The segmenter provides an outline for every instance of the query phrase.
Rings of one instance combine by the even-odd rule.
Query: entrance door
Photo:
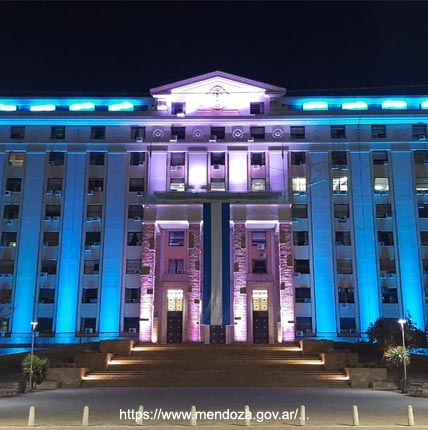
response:
[[[268,290],[253,290],[252,302],[253,320],[253,342],[256,344],[269,344],[269,324],[268,301]]]
[[[167,296],[168,300],[167,323],[167,343],[182,343],[183,321],[183,290],[168,290]]]
[[[222,326],[210,326],[210,343],[215,344],[225,344],[226,342],[226,330],[224,325],[220,325]]]

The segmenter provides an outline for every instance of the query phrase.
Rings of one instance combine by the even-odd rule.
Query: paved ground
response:
[[[245,404],[249,405],[253,414],[270,411],[282,413],[286,411],[295,411],[301,405],[305,405],[308,418],[306,429],[348,428],[352,423],[352,405],[358,405],[360,413],[360,425],[364,428],[397,428],[407,425],[407,407],[411,404],[414,408],[416,428],[428,428],[428,398],[414,398],[393,392],[385,392],[361,389],[277,388],[88,388],[34,392],[14,398],[0,398],[0,429],[24,428],[27,424],[29,407],[33,404],[36,408],[36,426],[41,429],[81,428],[83,406],[90,405],[90,428],[114,429],[135,427],[136,423],[128,412],[137,411],[140,404],[144,406],[144,410],[153,414],[156,410],[171,411],[189,411],[192,405],[196,405],[198,411],[242,411]],[[244,421],[235,419],[226,420],[212,420],[198,421],[197,428],[235,429],[245,425]],[[160,429],[182,428],[190,423],[187,419],[169,420],[158,418],[144,421],[144,426]],[[298,425],[298,420],[272,419],[262,422],[253,421],[251,425],[259,429],[268,428],[292,428]],[[122,420],[119,418],[122,409]]]

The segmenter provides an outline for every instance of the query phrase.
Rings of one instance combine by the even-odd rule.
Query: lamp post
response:
[[[32,387],[33,367],[33,363],[34,345],[35,331],[37,327],[38,323],[33,321],[31,322],[32,332],[32,341],[31,345],[30,364],[30,374],[29,379],[30,391],[32,391]]]
[[[406,319],[399,319],[398,322],[400,324],[401,328],[402,339],[403,355],[403,369],[404,373],[403,384],[402,392],[404,393],[407,392],[407,372],[405,356],[404,356],[406,349],[405,341],[404,324],[407,322]]]

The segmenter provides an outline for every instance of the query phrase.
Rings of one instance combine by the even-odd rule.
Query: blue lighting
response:
[[[0,104],[0,111],[10,112],[15,111],[17,110],[17,106],[15,105]]]
[[[402,100],[386,100],[382,102],[382,109],[407,109],[407,102]]]
[[[304,103],[303,102],[303,107],[302,105],[303,110],[328,110],[328,103],[324,101],[312,101]]]
[[[72,111],[94,111],[95,109],[95,104],[91,102],[84,102],[82,103],[75,103],[69,106],[69,110]]]
[[[420,106],[422,110],[423,109],[428,109],[428,100],[426,100],[422,102]]]
[[[109,105],[108,110],[111,111],[130,111],[134,110],[134,106],[132,103],[128,102],[122,102],[120,103]]]
[[[30,107],[30,111],[35,112],[39,112],[54,111],[56,110],[56,106],[52,104],[47,104],[43,105],[34,105]]]
[[[366,102],[360,101],[356,101],[358,102],[351,102],[343,103],[342,105],[342,109],[345,110],[366,110],[368,109],[368,105]]]

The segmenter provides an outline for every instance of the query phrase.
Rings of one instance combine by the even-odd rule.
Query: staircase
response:
[[[349,382],[344,372],[328,371],[324,370],[323,364],[319,357],[303,357],[300,347],[292,344],[286,346],[280,345],[259,346],[255,345],[242,346],[230,345],[173,345],[151,346],[137,345],[129,356],[115,356],[110,362],[106,371],[91,372],[85,375],[81,386],[88,387],[138,386],[143,387],[349,387]]]

